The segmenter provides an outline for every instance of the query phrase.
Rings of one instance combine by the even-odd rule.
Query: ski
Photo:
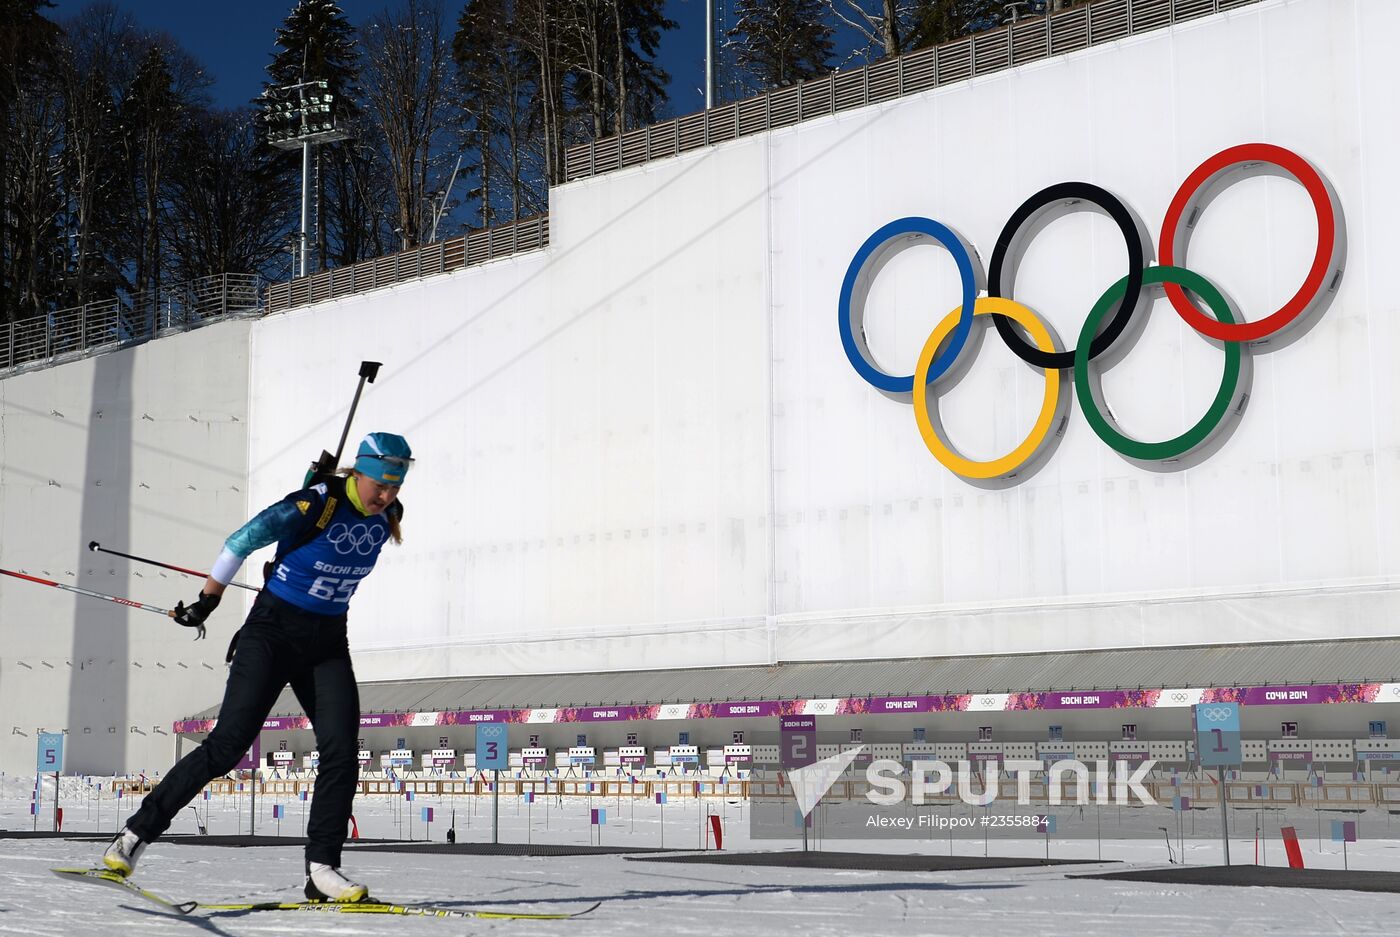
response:
[[[188,914],[195,910],[219,912],[306,911],[330,913],[381,914],[428,917],[509,920],[564,920],[583,916],[597,909],[602,901],[572,912],[518,912],[492,909],[454,908],[420,904],[398,904],[373,901],[346,903],[311,901],[285,902],[205,902],[193,900],[180,902],[143,888],[111,870],[91,868],[53,868],[53,873],[66,880],[92,883],[120,889],[134,896],[180,914]]]
[[[371,901],[338,903],[334,902],[303,901],[295,902],[233,903],[195,903],[199,910],[219,912],[304,911],[349,914],[386,914],[410,916],[506,920],[563,920],[576,918],[591,912],[600,906],[601,901],[581,910],[569,912],[516,912],[499,910],[455,908],[418,904],[394,904]]]
[[[180,914],[187,914],[198,906],[198,902],[192,901],[178,902],[141,887],[117,873],[107,869],[91,868],[54,868],[50,870],[56,875],[66,880],[92,883],[120,889],[134,896]]]

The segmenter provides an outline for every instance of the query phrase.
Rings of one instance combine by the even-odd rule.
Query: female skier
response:
[[[314,728],[320,764],[307,831],[305,895],[312,900],[355,902],[368,899],[368,889],[341,874],[341,854],[358,780],[357,741],[360,715],[358,691],[347,644],[346,617],[349,602],[362,579],[372,571],[385,540],[401,541],[399,489],[413,460],[408,442],[401,436],[375,432],[362,440],[351,472],[291,494],[261,512],[229,537],[196,602],[176,605],[178,623],[200,629],[243,562],[253,551],[277,541],[277,556],[265,568],[266,584],[231,646],[232,664],[215,728],[203,744],[178,761],[104,852],[104,866],[124,876],[131,874],[146,846],[163,834],[179,811],[211,780],[230,772],[252,745],[281,690],[289,683]]]

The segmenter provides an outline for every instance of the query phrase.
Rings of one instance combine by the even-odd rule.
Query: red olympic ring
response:
[[[1211,196],[1211,190],[1230,169],[1245,163],[1268,163],[1279,167],[1292,176],[1308,193],[1316,214],[1318,233],[1316,252],[1306,278],[1296,293],[1276,311],[1260,320],[1234,323],[1220,321],[1199,310],[1176,283],[1165,284],[1165,292],[1176,312],[1196,331],[1221,341],[1248,342],[1265,338],[1291,324],[1321,296],[1331,267],[1337,239],[1337,209],[1321,176],[1309,162],[1291,151],[1272,144],[1250,143],[1228,148],[1209,158],[1188,176],[1172,199],[1164,219],[1159,240],[1159,263],[1163,266],[1183,266],[1192,228],[1179,226],[1186,211]]]

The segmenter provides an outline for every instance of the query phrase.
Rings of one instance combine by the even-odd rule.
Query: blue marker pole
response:
[[[1225,765],[1242,763],[1240,705],[1229,702],[1216,703],[1199,703],[1192,707],[1193,724],[1197,757],[1201,767],[1216,766],[1218,773],[1218,800],[1221,813],[1224,863],[1230,866],[1228,818],[1226,792]]]
[[[480,770],[491,769],[493,773],[493,845],[499,843],[499,801],[501,769],[508,766],[508,728],[506,724],[484,723],[477,725],[476,738],[476,767]]]
[[[58,833],[59,797],[60,777],[62,769],[64,737],[62,733],[46,733],[40,732],[38,738],[38,753],[36,777],[36,805],[34,809],[34,827],[37,831],[37,817],[42,805],[42,777],[45,772],[53,772],[55,780],[54,815],[53,830]]]

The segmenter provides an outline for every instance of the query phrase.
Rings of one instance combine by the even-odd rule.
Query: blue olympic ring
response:
[[[856,253],[845,275],[838,304],[839,326],[842,343],[849,361],[861,377],[880,390],[893,393],[911,393],[913,388],[913,375],[897,376],[884,372],[868,357],[863,326],[858,340],[853,320],[853,298],[859,285],[863,290],[858,306],[863,321],[864,295],[882,265],[899,252],[921,240],[920,235],[931,237],[947,250],[957,265],[962,285],[961,313],[947,347],[935,357],[928,371],[927,383],[932,384],[950,368],[969,339],[973,323],[974,308],[980,287],[978,274],[968,244],[955,231],[932,219],[912,216],[887,223],[868,238]],[[909,235],[916,235],[904,245],[894,243]],[[873,261],[873,269],[865,276],[865,267]]]

